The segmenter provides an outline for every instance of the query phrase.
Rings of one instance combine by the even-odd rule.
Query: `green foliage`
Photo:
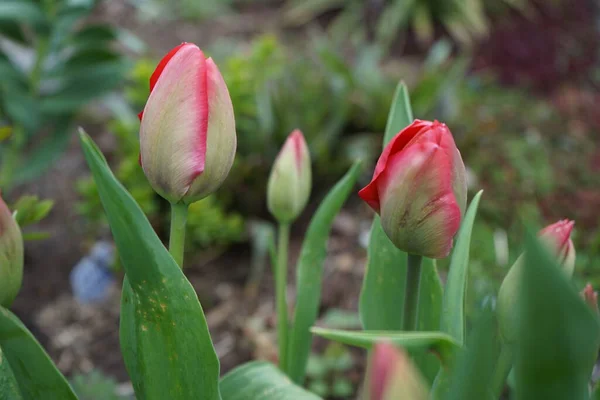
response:
[[[117,37],[116,32],[106,24],[83,25],[82,23],[91,13],[95,4],[94,0],[76,2],[64,0],[53,1],[7,0],[0,5],[0,37],[5,40],[0,50],[0,126],[11,127],[9,136],[0,142],[0,185],[7,188],[13,185],[33,178],[42,173],[62,152],[69,142],[72,120],[85,104],[112,89],[120,82],[125,68],[122,56],[111,48]]]
[[[312,353],[308,359],[307,369],[306,371],[308,378],[308,389],[314,393],[322,397],[326,397],[330,396],[338,398],[349,398],[354,392],[354,388],[352,383],[345,375],[353,366],[354,363],[350,352],[346,347],[338,343],[329,343],[322,355]]]
[[[319,400],[320,398],[296,385],[275,366],[266,362],[254,361],[238,367],[224,376],[220,383],[220,387],[221,395],[223,400],[282,400],[286,399],[303,400]]]
[[[79,400],[123,400],[125,399],[117,394],[117,382],[113,379],[104,375],[101,371],[94,370],[89,373],[84,375],[80,374],[74,376],[71,381],[72,388],[78,396]]]
[[[126,275],[123,285],[120,334],[122,353],[137,396],[146,399],[179,399],[200,398],[210,400],[220,398],[218,389],[219,363],[210,336],[203,311],[193,288],[167,250],[160,241],[143,212],[111,172],[102,154],[88,136],[82,133],[81,138],[85,156],[98,187],[100,198],[105,209]]]
[[[441,318],[441,330],[446,332],[453,337],[461,344],[465,343],[466,318],[465,309],[465,303],[468,274],[469,260],[472,230],[482,193],[481,190],[472,200],[466,212],[460,227],[451,257],[449,274],[447,280],[445,288]]]
[[[433,38],[436,24],[442,25],[450,35],[463,44],[471,44],[474,39],[480,38],[486,34],[488,29],[488,21],[487,12],[498,5],[493,2],[482,0],[385,0],[378,5],[366,6],[359,0],[288,0],[285,15],[287,22],[296,25],[307,23],[322,14],[331,11],[340,10],[331,24],[331,31],[341,37],[351,35],[351,38],[360,40],[372,35],[379,43],[388,46],[400,35],[411,29],[421,43],[429,43]],[[504,5],[521,9],[527,5],[526,0],[503,0]],[[376,20],[372,21],[374,13]]]
[[[1,364],[8,365],[4,370],[0,369],[0,373],[12,370],[12,378],[4,373],[0,376],[0,394],[12,393],[12,397],[6,398],[12,400],[37,400],[42,398],[49,400],[78,400],[66,380],[54,365],[49,357],[31,333],[17,317],[7,309],[0,307],[0,344]],[[18,392],[14,385],[15,381],[18,386]]]
[[[317,335],[345,344],[361,347],[367,349],[371,349],[376,342],[387,341],[409,349],[425,349],[429,351],[434,351],[439,357],[443,365],[447,365],[451,363],[456,353],[460,348],[460,344],[455,341],[452,337],[442,332],[424,332],[420,331],[416,332],[386,331],[349,331],[333,329],[328,329],[313,327],[312,332]]]
[[[22,227],[33,224],[40,221],[45,218],[52,209],[54,204],[54,200],[40,200],[38,196],[28,195],[20,197],[17,201],[11,208],[16,214],[15,218],[19,225]]]
[[[517,348],[515,362],[516,399],[589,399],[588,384],[600,345],[600,322],[597,315],[586,305],[561,270],[557,262],[530,232],[526,240],[524,267],[522,275],[520,299],[522,303],[517,311],[519,316]]]
[[[288,352],[289,358],[287,373],[294,382],[302,385],[307,362],[311,347],[311,337],[310,328],[316,321],[318,314],[322,288],[323,264],[327,254],[326,247],[333,221],[353,189],[360,173],[360,162],[356,162],[348,172],[331,190],[314,215],[305,236],[296,270],[297,275],[296,282],[297,292],[298,292]]]

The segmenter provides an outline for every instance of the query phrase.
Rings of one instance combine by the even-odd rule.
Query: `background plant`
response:
[[[7,0],[0,4],[0,123],[4,132],[0,141],[0,184],[6,189],[15,184],[35,177],[47,168],[63,151],[69,142],[73,119],[86,103],[113,89],[120,81],[125,68],[124,58],[112,48],[118,33],[110,26],[101,23],[84,26],[80,23],[91,14],[96,1],[86,0],[77,2],[62,0],[57,1]]]

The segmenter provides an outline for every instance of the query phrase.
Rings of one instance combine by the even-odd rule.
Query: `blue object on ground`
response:
[[[82,303],[90,304],[104,301],[108,296],[110,287],[114,280],[114,276],[110,268],[114,257],[114,250],[112,245],[106,242],[98,242],[92,249],[89,254],[78,262],[70,273],[70,282],[75,298]]]

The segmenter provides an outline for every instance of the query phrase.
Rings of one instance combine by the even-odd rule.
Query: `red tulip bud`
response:
[[[206,197],[217,189],[227,176],[232,165],[236,149],[235,121],[232,104],[227,87],[217,67],[211,58],[206,59],[203,53],[195,44],[183,43],[169,52],[160,62],[150,79],[150,88],[151,92],[144,110],[140,115],[141,122],[140,135],[140,163],[152,187],[162,196],[173,203],[181,201],[190,203]]]
[[[414,400],[423,400],[428,398],[428,391],[423,379],[419,372],[414,366],[406,354],[391,344],[383,342],[376,344],[373,353],[369,381],[371,400],[395,400],[399,399]]]
[[[272,168],[267,187],[267,200],[269,209],[279,222],[288,223],[296,219],[306,206],[310,195],[311,187],[311,170],[309,149],[300,130],[295,130],[288,137],[276,159]]]
[[[592,286],[589,282],[581,292],[581,295],[583,299],[593,312],[593,313],[600,316],[600,311],[598,305],[598,292],[594,291]]]
[[[24,258],[23,251],[23,241],[20,229],[2,198],[0,196],[0,306],[9,307],[18,293],[22,283]]]
[[[573,274],[575,263],[575,251],[573,243],[570,237],[574,225],[574,221],[564,219],[546,227],[540,231],[539,235],[542,240],[547,243],[550,249],[557,257],[560,263],[569,276]]]
[[[515,262],[505,277],[498,292],[497,313],[501,335],[506,342],[511,343],[516,340],[518,299],[520,276],[522,270],[523,258],[522,254]],[[574,270],[575,260],[575,250],[570,237],[575,221],[570,221],[565,219],[550,225],[541,230],[538,235],[541,241],[547,245],[551,253],[555,255],[563,270],[568,277],[572,276]]]
[[[444,123],[416,120],[395,136],[385,148],[378,161],[371,182],[359,192],[359,196],[375,211],[381,216],[382,227],[392,242],[403,251],[432,258],[442,258],[447,256],[452,248],[453,238],[458,230],[466,205],[467,189],[465,168],[459,151],[456,146],[451,133]]]

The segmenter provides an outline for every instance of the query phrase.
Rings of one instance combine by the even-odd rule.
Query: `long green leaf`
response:
[[[18,318],[7,309],[0,307],[0,348],[2,349],[0,363],[9,365],[18,385],[21,397],[11,397],[15,399],[32,400],[76,400],[77,398],[66,380],[56,368],[40,344]],[[0,372],[0,395],[10,392],[10,377],[6,376],[5,370]]]
[[[379,217],[375,216],[371,231],[368,252],[368,260],[360,296],[359,309],[361,320],[364,328],[370,330],[400,330],[402,325],[407,255],[395,247],[384,232]],[[413,119],[408,92],[405,84],[401,82],[397,87],[392,105],[389,114],[384,137],[384,147],[398,132],[411,123]]]
[[[1,346],[0,348],[0,399],[11,400],[22,400],[23,398],[19,390],[18,384],[10,366],[4,355]]]
[[[243,365],[235,369],[223,377],[220,384],[220,387],[223,400],[320,400],[320,397],[313,394],[296,385],[275,366],[267,362],[254,361]]]
[[[360,170],[360,162],[356,162],[341,180],[332,188],[319,207],[311,221],[303,243],[297,267],[297,298],[293,326],[290,339],[289,350],[288,375],[295,382],[301,385],[304,380],[308,358],[311,348],[312,335],[310,331],[318,315],[322,285],[323,265],[326,254],[326,248],[332,223],[356,183]]]
[[[406,332],[384,331],[349,331],[314,327],[310,330],[316,335],[345,344],[370,349],[378,342],[387,341],[409,349],[424,349],[434,352],[440,359],[443,364],[449,363],[454,356],[455,352],[459,349],[459,345],[453,338],[446,334],[441,332]]]
[[[445,288],[440,326],[441,330],[449,334],[462,345],[465,341],[465,299],[466,287],[468,276],[468,270],[471,235],[482,191],[479,191],[472,200],[468,208],[458,233],[450,264],[449,272]]]
[[[451,375],[449,382],[450,388],[444,399],[451,400],[475,399],[482,400],[494,400],[491,389],[492,379],[498,347],[497,328],[495,324],[495,318],[491,308],[485,308],[475,320],[473,329],[469,336],[468,346],[465,350],[461,351],[454,366],[450,371]]]
[[[422,263],[419,296],[418,323],[418,331],[430,331],[439,331],[441,312],[443,291],[441,282],[438,274],[435,260],[424,258]],[[430,384],[433,382],[439,370],[440,364],[439,360],[435,355],[428,353],[422,354],[413,354],[413,361]]]
[[[206,399],[215,400],[220,398],[218,389],[219,363],[210,336],[203,311],[193,288],[154,232],[149,222],[135,201],[112,174],[100,152],[88,136],[82,133],[81,140],[86,159],[91,170],[112,231],[127,278],[124,284],[122,303],[121,330],[121,345],[125,362],[138,398],[146,400]]]
[[[600,344],[600,327],[598,318],[584,302],[560,268],[556,261],[538,241],[533,233],[529,233],[526,239],[526,247],[520,285],[519,297],[520,301],[519,314],[518,334],[514,367],[516,386],[516,400],[537,399],[552,400],[556,399],[583,400],[589,398],[588,383]]]

